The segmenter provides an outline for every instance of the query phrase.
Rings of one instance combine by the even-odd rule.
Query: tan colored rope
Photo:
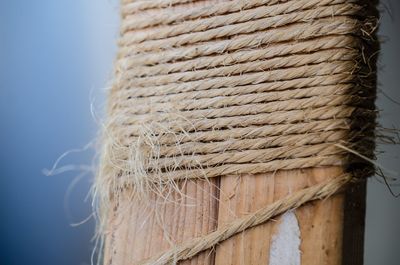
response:
[[[319,155],[315,157],[311,157],[290,159],[274,160],[269,162],[259,163],[226,164],[220,166],[208,167],[204,169],[174,170],[171,172],[164,172],[165,176],[160,176],[157,174],[151,174],[146,176],[151,182],[166,181],[172,180],[176,181],[184,179],[189,179],[210,178],[229,175],[252,174],[271,172],[278,170],[287,170],[317,167],[332,166],[344,166],[346,163],[343,155],[331,155],[325,156]],[[131,183],[123,183],[126,185]]]
[[[356,95],[360,90],[352,84],[340,84],[335,86],[313,87],[300,89],[296,89],[272,92],[262,92],[245,94],[243,90],[234,90],[240,95],[220,95],[213,97],[200,97],[195,101],[188,99],[184,99],[171,106],[171,102],[166,98],[159,98],[168,102],[158,102],[152,98],[136,105],[135,109],[129,112],[133,114],[143,114],[151,112],[160,112],[167,109],[180,110],[178,111],[197,110],[212,108],[222,108],[230,106],[242,106],[248,104],[264,103],[277,101],[284,102],[295,99],[303,99],[315,97],[323,98],[324,97],[332,98],[336,96],[346,94],[348,95],[350,90]],[[127,100],[118,105],[122,108],[129,108],[131,101]],[[357,99],[352,94],[347,98]],[[210,96],[209,93],[204,93],[204,96]]]
[[[121,191],[130,193],[132,199],[153,191],[163,193],[163,187],[175,189],[182,180],[215,178],[228,175],[253,174],[285,170],[327,166],[337,166],[354,169],[366,163],[347,150],[353,149],[365,157],[372,158],[374,146],[375,110],[375,78],[371,61],[376,48],[372,46],[375,21],[370,15],[370,7],[359,0],[235,0],[209,4],[191,5],[192,0],[122,0],[121,35],[115,70],[115,79],[109,96],[108,119],[104,127],[103,153],[100,171],[95,184],[95,190],[101,203],[101,229],[105,231],[111,201],[119,202]],[[188,259],[230,237],[249,228],[265,222],[275,216],[313,200],[328,197],[341,189],[353,177],[350,172],[329,181],[294,193],[254,213],[233,222],[205,236],[182,243],[140,264],[167,264]]]
[[[298,146],[322,143],[334,143],[345,138],[347,134],[345,136],[345,131],[326,131],[328,132],[316,133],[310,133],[306,135],[301,135],[275,136],[270,138],[236,139],[224,141],[218,144],[212,143],[190,142],[185,144],[181,144],[178,149],[174,146],[166,146],[160,149],[159,155],[160,157],[167,156],[165,157],[177,156],[181,154],[199,154],[222,153],[226,151],[239,150],[255,150],[262,149],[266,147]]]
[[[330,6],[295,13],[280,15],[279,17],[267,18],[246,22],[240,24],[228,25],[222,28],[210,29],[205,31],[190,33],[173,37],[169,37],[165,39],[155,40],[149,40],[144,43],[138,43],[129,47],[129,52],[135,52],[142,51],[146,52],[156,49],[160,49],[164,50],[174,47],[179,47],[184,45],[204,42],[219,38],[232,36],[239,34],[247,34],[276,27],[288,25],[293,23],[339,15],[355,15],[362,7],[345,4],[347,5]],[[273,35],[283,38],[275,31]],[[351,21],[344,20],[342,23],[347,23],[351,24]],[[271,42],[275,39],[271,37]],[[127,45],[131,43],[129,40]]]
[[[184,71],[177,73],[172,73],[148,77],[134,78],[127,73],[122,77],[129,80],[137,86],[159,85],[199,80],[202,80],[206,78],[222,76],[236,75],[254,71],[255,68],[261,71],[284,68],[291,67],[297,67],[312,64],[316,64],[324,62],[328,62],[352,60],[356,59],[356,51],[350,51],[347,49],[332,49],[324,51],[317,51],[310,56],[310,54],[306,54],[292,55],[284,57],[279,57],[277,56],[268,60],[260,60],[243,63],[237,63],[232,65],[209,69],[193,71]]]
[[[159,143],[161,147],[168,148],[172,146],[176,147],[176,143],[180,143],[178,150],[184,150],[184,146],[190,144],[205,144],[209,143],[213,145],[213,148],[217,148],[216,142],[223,142],[228,139],[232,141],[235,139],[250,139],[261,138],[268,143],[268,139],[275,137],[286,139],[285,136],[294,137],[297,135],[307,138],[308,135],[316,133],[320,134],[331,131],[339,131],[343,130],[347,132],[351,129],[350,126],[355,122],[348,119],[338,118],[334,120],[318,120],[306,122],[299,124],[282,124],[259,126],[250,126],[235,128],[230,127],[229,129],[214,131],[202,131],[194,132],[189,135],[185,133],[168,134],[170,133],[149,137],[150,141]],[[127,146],[138,138],[132,139],[134,132],[133,130],[128,130],[116,129],[115,133],[121,141],[122,146]],[[271,146],[275,142],[271,139]],[[286,141],[282,140],[283,144]]]
[[[165,74],[186,71],[191,71],[200,69],[231,65],[236,63],[249,62],[257,60],[263,60],[281,56],[304,53],[306,54],[333,48],[348,48],[357,47],[357,40],[348,36],[327,36],[316,39],[300,41],[293,43],[279,43],[270,45],[270,49],[259,48],[243,51],[235,51],[228,54],[226,53],[209,57],[200,57],[189,60],[162,64],[157,64],[153,66],[142,66],[139,62],[133,61],[133,62],[128,58],[121,58],[120,61],[124,66],[127,71],[132,67],[135,66],[135,71],[129,73],[138,76],[152,76],[160,74]]]
[[[348,104],[359,105],[369,99],[357,96],[341,95],[329,95],[324,97],[318,96],[312,96],[307,98],[293,99],[280,101],[268,102],[263,104],[255,103],[250,103],[242,105],[236,104],[234,101],[220,108],[211,108],[209,103],[204,104],[200,109],[185,110],[185,109],[177,107],[170,110],[172,111],[179,111],[179,113],[190,119],[200,119],[237,116],[252,115],[263,113],[268,113],[315,108],[330,106],[337,106],[341,104],[346,105]],[[128,112],[121,115],[131,116],[136,114],[136,116],[141,122],[154,121],[164,121],[170,119],[171,117],[170,113],[160,113],[154,117],[143,114],[139,114],[135,111],[126,110]],[[135,120],[126,122],[133,124]]]
[[[122,0],[122,3],[125,4],[124,7],[124,12],[134,12],[141,11],[154,8],[163,8],[172,6],[178,4],[182,4],[192,2],[195,0],[149,0],[136,1],[134,0]]]
[[[313,65],[308,65],[297,67],[292,67],[290,72],[285,69],[278,69],[269,71],[251,72],[245,75],[241,75],[225,76],[185,82],[160,85],[156,86],[147,86],[143,88],[135,86],[135,82],[127,81],[123,82],[120,89],[123,90],[131,88],[129,96],[132,97],[145,97],[161,95],[177,94],[185,92],[206,90],[220,88],[265,83],[269,82],[274,83],[277,81],[289,81],[293,79],[317,76],[333,74],[346,73],[349,75],[357,69],[357,65],[352,61],[336,61],[328,63],[321,63]]]
[[[174,25],[163,27],[150,28],[143,34],[138,34],[134,32],[126,32],[128,31],[137,29],[138,25],[140,25],[140,13],[122,20],[122,31],[124,34],[121,39],[121,44],[126,45],[132,43],[142,42],[148,40],[162,39],[187,33],[202,31],[239,23],[246,22],[258,19],[270,17],[271,18],[279,15],[288,14],[296,11],[309,9],[315,7],[322,7],[328,5],[334,5],[336,4],[351,3],[347,0],[325,0],[321,1],[315,0],[298,0],[300,1],[282,3],[270,6],[262,6],[248,10],[242,10],[237,13],[233,13],[223,16],[215,16],[209,17],[199,20],[190,20]],[[346,9],[356,8],[356,6],[347,5]],[[279,21],[279,19],[275,18],[270,22]],[[321,11],[327,11],[327,9],[322,9]],[[335,12],[335,5],[332,11]],[[318,12],[313,11],[319,15]]]
[[[365,118],[373,118],[375,113],[373,110],[364,110],[348,106],[334,106],[327,106],[309,109],[305,109],[275,112],[273,116],[270,112],[265,112],[261,109],[249,109],[249,112],[252,111],[256,114],[242,114],[242,112],[235,115],[230,113],[225,117],[218,117],[219,112],[215,112],[215,116],[210,115],[209,119],[205,118],[200,118],[193,121],[189,121],[185,119],[179,119],[179,116],[175,115],[166,116],[161,120],[157,120],[157,116],[149,117],[144,122],[154,123],[168,129],[169,133],[190,132],[195,131],[218,130],[229,128],[242,127],[254,125],[289,123],[301,123],[305,116],[309,121],[316,120],[322,120],[340,118],[346,118],[351,116],[357,111],[362,114]],[[139,137],[140,133],[140,129],[145,125],[130,115],[121,116],[121,126],[129,126],[133,130],[137,130]]]
[[[186,12],[183,12],[172,17],[171,18],[171,14],[158,18],[153,18],[153,21],[150,20],[144,27],[158,25],[156,24],[162,23],[166,24],[171,23],[175,21],[183,21],[203,17],[216,15],[223,14],[231,12],[238,12],[238,11],[262,5],[274,4],[280,2],[279,0],[266,0],[258,1],[252,0],[250,1],[242,0],[208,6],[201,8],[197,9],[192,9]],[[136,12],[140,10],[144,10],[157,7],[160,8],[167,7],[171,5],[171,3],[180,4],[187,3],[187,0],[171,0],[175,2],[163,0],[156,0],[153,4],[149,1],[144,0],[142,1],[137,1],[137,4],[133,4],[129,5],[129,2],[134,2],[131,0],[123,0],[122,3],[121,10],[123,15]]]
[[[217,98],[224,96],[242,95],[267,92],[273,98],[275,93],[286,90],[290,91],[294,91],[293,89],[301,90],[311,88],[322,92],[330,87],[338,87],[338,91],[345,86],[349,89],[346,91],[360,91],[361,88],[353,83],[357,77],[347,74],[349,73],[342,73],[340,74],[331,74],[308,77],[303,77],[290,80],[278,81],[257,84],[243,85],[235,87],[220,87],[216,89],[208,89],[204,91],[191,91],[179,93],[171,93],[167,95],[152,95],[148,97],[142,96],[136,98],[129,90],[116,92],[115,96],[116,96],[126,99],[119,102],[112,102],[114,106],[123,106],[126,104],[132,104],[132,99],[138,104],[145,104],[151,107],[154,103],[163,102],[177,102],[181,103],[182,100],[190,100],[195,104],[199,98]]]
[[[192,46],[185,46],[173,48],[177,44],[173,41],[168,44],[168,39],[163,43],[158,43],[148,44],[145,42],[135,45],[123,46],[119,49],[118,57],[128,57],[138,62],[135,63],[145,65],[172,61],[223,53],[229,51],[233,51],[245,48],[256,48],[263,44],[270,44],[293,40],[302,40],[335,34],[339,35],[352,34],[360,34],[359,30],[361,29],[360,21],[347,17],[338,17],[332,18],[324,18],[309,22],[304,22],[289,24],[283,28],[272,28],[260,26],[259,30],[266,30],[264,31],[255,31],[250,34],[242,35],[232,39],[215,42],[211,39],[207,42],[204,41]],[[149,52],[160,51],[157,55]]]

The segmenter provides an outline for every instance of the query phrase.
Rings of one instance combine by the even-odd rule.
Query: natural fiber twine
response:
[[[203,237],[194,239],[179,245],[141,264],[171,264],[191,257],[246,229],[268,221],[273,217],[310,201],[328,197],[341,189],[347,182],[371,174],[372,166],[361,157],[372,159],[375,142],[375,59],[377,44],[374,35],[376,27],[376,15],[374,6],[364,0],[237,0],[190,6],[176,13],[175,7],[193,1],[189,0],[123,0],[121,6],[122,16],[120,46],[116,63],[115,81],[109,95],[108,118],[104,131],[101,167],[95,185],[95,193],[100,209],[100,233],[104,232],[112,202],[118,204],[122,191],[131,193],[131,199],[147,199],[149,193],[157,192],[159,197],[169,189],[178,189],[174,183],[189,179],[210,178],[233,174],[254,174],[286,169],[296,169],[326,166],[342,166],[348,172],[329,181],[297,192]]]

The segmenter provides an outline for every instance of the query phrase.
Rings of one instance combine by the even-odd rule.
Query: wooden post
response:
[[[105,253],[105,265],[114,264],[129,265],[151,257],[168,248],[187,239],[207,234],[223,224],[243,215],[250,213],[295,191],[321,182],[341,173],[342,169],[338,167],[284,171],[265,174],[237,176],[228,176],[221,178],[220,191],[216,182],[197,181],[185,184],[182,190],[183,195],[176,195],[172,198],[183,200],[164,204],[154,209],[131,201],[127,198],[127,205],[120,205],[116,215],[111,220]],[[325,200],[313,202],[294,211],[300,231],[300,245],[298,254],[302,265],[313,264],[337,265],[342,264],[362,264],[363,248],[363,219],[365,188],[347,194],[347,202],[345,193],[335,195]],[[271,243],[279,237],[279,228],[281,221],[280,217],[275,221],[258,226],[228,239],[217,247],[215,252],[207,251],[181,264],[202,264],[231,265],[246,264],[263,265],[268,264],[272,254]],[[292,248],[291,255],[296,255]],[[169,243],[166,234],[171,239]]]
[[[116,205],[109,222],[104,255],[104,265],[133,265],[158,253],[188,239],[206,234],[236,218],[250,213],[300,189],[325,181],[342,173],[342,167],[327,167],[293,170],[287,170],[255,175],[231,175],[213,179],[209,181],[199,180],[181,183],[182,193],[170,195],[177,201],[150,206],[126,197],[126,204]],[[218,265],[240,265],[244,264],[259,265],[278,265],[271,263],[271,257],[279,261],[279,255],[299,255],[300,263],[295,265],[306,265],[317,264],[321,265],[362,264],[364,202],[365,204],[365,190],[362,185],[357,189],[350,189],[351,193],[337,194],[327,199],[310,203],[294,211],[292,217],[298,227],[292,226],[281,234],[282,217],[278,217],[274,222],[269,222],[241,233],[223,242],[215,248],[179,264]],[[271,246],[283,236],[287,236],[287,233],[293,233],[292,238],[299,237],[300,245],[283,253],[276,252]],[[169,7],[179,12],[191,5],[208,5],[212,2],[220,1],[206,0]],[[157,10],[146,11],[151,16],[157,16]],[[347,255],[348,250],[351,254]]]

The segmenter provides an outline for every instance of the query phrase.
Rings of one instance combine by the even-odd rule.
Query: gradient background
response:
[[[78,226],[71,225],[87,219],[91,212],[90,198],[86,200],[93,174],[89,173],[81,177],[77,170],[53,176],[44,176],[43,168],[51,168],[58,157],[66,151],[87,146],[97,134],[98,116],[102,116],[101,111],[111,74],[118,28],[119,14],[117,0],[0,0],[0,203],[0,265],[77,265],[90,264],[94,223],[92,218]],[[400,264],[400,201],[391,196],[386,186],[371,177],[368,188],[365,253],[365,265],[381,264],[390,265]],[[385,41],[382,45],[379,76],[380,88],[393,99],[400,101],[400,91],[398,87],[400,80],[400,2],[387,0],[382,2],[382,21],[380,33]],[[380,93],[377,106],[382,110],[380,122],[387,127],[400,126],[400,107]],[[399,147],[379,146],[386,154],[380,156],[378,162],[396,172],[400,172]],[[94,152],[91,147],[81,151],[72,153],[60,162],[61,167],[69,164],[90,166]]]

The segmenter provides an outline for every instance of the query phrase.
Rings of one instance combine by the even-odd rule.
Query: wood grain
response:
[[[147,259],[172,246],[185,240],[207,234],[216,229],[217,221],[218,199],[214,196],[218,193],[217,186],[214,182],[196,181],[181,185],[181,194],[174,193],[168,198],[172,202],[167,202],[163,199],[156,199],[150,202],[133,201],[127,198],[123,203],[116,208],[109,224],[110,232],[107,236],[106,241],[104,264],[131,265],[143,260]],[[213,264],[214,258],[213,252],[204,252],[193,259],[181,263],[186,265],[205,264]]]
[[[205,234],[234,219],[252,212],[297,190],[311,186],[338,175],[343,171],[340,167],[330,167],[299,170],[281,171],[265,174],[237,176],[228,176],[212,182],[201,181],[189,182],[182,186],[183,196],[175,194],[169,199],[177,201],[167,203],[163,201],[158,205],[146,206],[141,202],[133,202],[127,198],[125,203],[117,207],[111,220],[105,255],[105,264],[131,265],[137,262],[151,257],[179,242]],[[301,265],[316,264],[336,265],[343,264],[362,264],[363,234],[363,204],[365,200],[365,190],[362,185],[350,189],[345,193],[338,194],[324,200],[312,202],[296,210],[295,214],[299,222],[301,243]],[[221,243],[214,252],[210,250],[179,264],[214,264],[218,265],[259,264],[269,264],[270,247],[277,230],[280,219],[279,217],[274,221],[252,228]]]
[[[253,176],[229,176],[221,180],[221,200],[219,209],[218,224],[221,225],[246,214],[252,212],[293,192],[310,186],[340,174],[342,170],[337,167],[300,170],[280,171],[275,173],[261,174]],[[327,264],[332,265],[341,264],[343,231],[344,195],[338,194],[328,199],[311,203],[296,210],[295,213],[299,223],[301,235],[301,264]],[[275,234],[279,218],[274,222],[270,222],[251,229],[224,242],[216,249],[216,265],[259,264],[268,264],[271,241]]]

